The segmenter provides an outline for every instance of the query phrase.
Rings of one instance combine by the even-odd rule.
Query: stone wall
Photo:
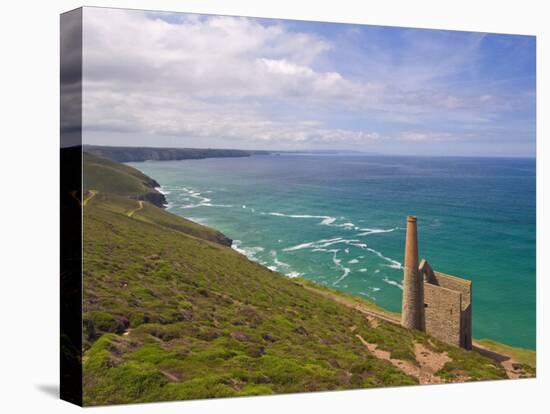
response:
[[[426,332],[445,342],[468,349],[472,349],[472,333],[471,329],[472,319],[471,291],[472,287],[471,281],[434,271],[424,259],[419,266],[419,270],[425,277],[424,284]]]
[[[472,349],[472,294],[472,285],[471,281],[454,276],[434,271],[426,260],[422,260],[418,265],[416,250],[409,252],[411,246],[417,249],[416,238],[416,219],[409,217],[407,224],[406,259],[409,259],[409,266],[404,266],[404,279],[402,325],[411,328],[422,330],[446,343],[467,349]],[[423,326],[413,319],[413,315],[423,315]],[[424,305],[423,309],[418,309],[418,305]],[[417,264],[416,268],[412,267]]]
[[[426,282],[424,282],[425,325],[427,333],[441,340],[446,343],[457,346],[461,346],[461,337],[463,317],[462,314],[462,304],[461,293],[456,291],[452,290]]]
[[[462,310],[466,309],[471,303],[471,281],[454,276],[445,274],[440,272],[434,271],[433,274],[433,280],[430,280],[430,283],[437,285],[441,287],[456,291],[462,293]]]
[[[472,322],[472,305],[470,304],[467,308],[462,311],[461,334],[461,342],[460,346],[471,351],[472,347],[472,328],[471,330]]]

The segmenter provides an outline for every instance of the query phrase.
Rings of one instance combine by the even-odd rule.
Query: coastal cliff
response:
[[[254,155],[269,155],[270,151],[254,151],[226,149],[208,149],[186,148],[165,148],[143,147],[126,147],[104,146],[99,146],[85,145],[84,151],[93,155],[119,162],[137,162],[151,160],[162,160],[162,161],[212,158],[231,157],[248,157]]]
[[[86,190],[92,189],[106,193],[112,193],[121,195],[139,200],[147,201],[156,206],[163,208],[166,204],[165,196],[156,189],[161,186],[157,181],[128,166],[92,154],[88,152],[83,152],[83,189]]]
[[[85,193],[92,194],[100,194],[103,199],[111,204],[128,203],[134,205],[136,200],[140,202],[141,216],[158,225],[164,225],[172,229],[203,238],[230,247],[233,241],[220,232],[168,213],[158,208],[165,208],[166,202],[165,196],[156,189],[161,186],[157,181],[129,166],[98,157],[84,151],[83,158],[83,188]]]
[[[317,285],[303,279],[292,279],[249,260],[230,247],[232,242],[220,232],[170,213],[141,199],[159,184],[131,167],[85,153],[84,162],[85,199],[83,203],[84,251],[83,339],[84,404],[89,405],[348,389],[509,378],[501,363],[477,353],[450,346],[422,332],[403,328],[393,321],[395,317],[369,301]],[[524,377],[535,373],[525,362]]]

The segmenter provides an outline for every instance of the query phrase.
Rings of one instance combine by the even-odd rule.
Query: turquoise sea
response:
[[[470,279],[473,283],[474,338],[489,338],[512,345],[535,349],[535,325],[536,165],[533,159],[392,157],[388,156],[301,154],[282,154],[235,158],[129,163],[157,180],[169,203],[169,211],[218,229],[235,241],[233,247],[255,260],[290,277],[300,275],[311,280],[368,298],[391,310],[401,310],[402,268],[406,215],[417,215],[421,259],[425,257],[436,270]]]

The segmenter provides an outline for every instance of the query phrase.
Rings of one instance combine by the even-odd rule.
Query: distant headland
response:
[[[248,157],[254,155],[268,155],[272,153],[271,151],[255,150],[219,149],[179,148],[149,147],[98,146],[91,145],[84,145],[84,151],[97,156],[119,162],[138,162],[152,160],[164,161],[179,160],[230,157]]]

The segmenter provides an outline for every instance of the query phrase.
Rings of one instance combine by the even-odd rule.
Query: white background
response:
[[[59,235],[58,171],[59,85],[59,13],[81,6],[79,1],[64,0],[31,2],[13,0],[3,3],[0,13],[0,169],[2,184],[0,195],[0,409],[3,413],[22,412],[76,412],[79,408],[58,400]],[[537,285],[538,379],[532,380],[508,381],[306,394],[93,408],[86,411],[116,412],[201,413],[222,411],[244,413],[317,412],[393,413],[399,410],[454,413],[515,413],[548,411],[550,385],[548,370],[548,306],[541,297],[550,295],[547,273],[550,268],[549,247],[550,228],[548,191],[550,150],[546,139],[548,135],[550,54],[550,12],[545,9],[545,1],[518,0],[512,1],[470,1],[386,0],[368,1],[336,0],[324,2],[317,0],[219,0],[152,0],[110,1],[90,0],[86,5],[112,6],[164,10],[416,27],[466,30],[537,35],[537,221]]]

